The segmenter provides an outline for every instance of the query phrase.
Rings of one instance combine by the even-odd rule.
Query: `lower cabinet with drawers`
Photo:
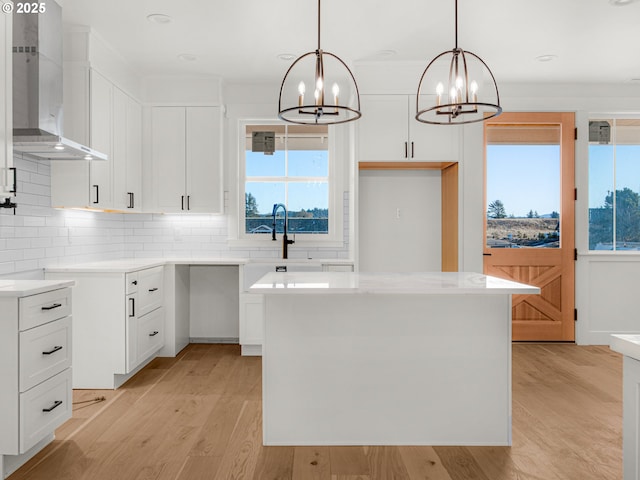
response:
[[[74,360],[73,379],[73,388],[86,389],[114,389],[119,387],[156,356],[157,352],[164,346],[164,266],[158,266],[134,271],[46,273],[48,279],[75,279],[74,302],[73,356]]]
[[[19,280],[11,287],[17,287],[15,296],[4,290],[0,295],[0,394],[0,477],[4,478],[53,439],[54,430],[72,416],[72,342],[71,289],[67,287],[61,288],[54,282],[41,282],[46,286],[34,288],[21,289]],[[27,283],[32,286],[42,284],[35,281]]]

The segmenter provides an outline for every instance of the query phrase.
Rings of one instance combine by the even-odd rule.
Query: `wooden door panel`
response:
[[[509,126],[504,132],[491,132],[497,144],[548,144],[552,142],[547,130],[541,129],[544,134],[541,138],[535,127],[547,125],[560,125],[560,182],[559,245],[555,248],[491,248],[487,246],[485,222],[484,272],[489,275],[537,286],[541,289],[540,295],[514,295],[512,301],[513,340],[574,341],[574,115],[570,113],[506,113],[487,122],[485,126],[485,146],[487,142],[487,128],[494,126]],[[518,127],[523,127],[522,136],[518,136]]]

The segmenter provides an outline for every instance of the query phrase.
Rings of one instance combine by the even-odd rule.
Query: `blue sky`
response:
[[[595,208],[603,206],[606,195],[614,189],[614,175],[615,177],[615,190],[621,190],[627,187],[636,192],[640,192],[640,146],[636,145],[590,145],[589,150],[589,208]],[[615,159],[615,176],[614,173],[614,157]]]
[[[251,177],[280,176],[299,177],[328,178],[328,151],[290,150],[288,154],[288,164],[287,166],[284,150],[278,150],[272,155],[265,155],[261,153],[246,152],[246,175],[247,179],[246,190],[255,196],[258,204],[258,209],[261,214],[270,214],[274,203],[285,203],[285,184],[281,182],[251,182]],[[311,182],[290,183],[287,202],[289,211],[308,210],[314,208],[328,208],[328,184],[324,181]]]
[[[513,215],[517,217],[525,217],[530,210],[537,211],[539,215],[549,214],[554,211],[560,212],[560,173],[559,146],[549,145],[488,145],[487,150],[487,205],[496,200],[501,200],[504,204],[507,215]]]

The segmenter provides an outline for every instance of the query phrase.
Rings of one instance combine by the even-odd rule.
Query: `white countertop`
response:
[[[301,272],[279,273],[271,272],[264,276],[250,287],[250,292],[266,294],[371,294],[540,294],[540,288],[477,273],[464,272],[430,273],[362,273],[340,272]]]
[[[203,257],[191,257],[187,258],[130,258],[54,266],[47,267],[46,271],[52,273],[67,273],[71,272],[80,273],[84,272],[101,273],[126,273],[147,268],[171,264],[178,265],[209,265],[214,266],[256,264],[275,264],[279,265],[296,264],[327,264],[336,265],[340,264],[351,265],[354,261],[338,259],[296,259],[262,258],[251,259],[243,258]]]
[[[0,280],[0,297],[19,297],[33,295],[61,288],[73,286],[76,283],[72,280]]]
[[[613,334],[611,337],[610,347],[611,349],[624,355],[640,361],[640,335],[636,334]]]

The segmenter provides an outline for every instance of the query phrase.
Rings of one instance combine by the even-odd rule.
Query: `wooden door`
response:
[[[573,113],[504,113],[485,123],[485,219],[484,270],[486,274],[538,286],[542,290],[540,295],[514,295],[512,308],[513,340],[574,341],[574,141],[575,121]]]

